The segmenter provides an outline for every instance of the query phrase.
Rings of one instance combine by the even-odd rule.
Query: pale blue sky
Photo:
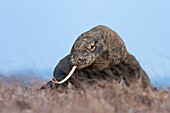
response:
[[[166,79],[170,74],[170,70],[169,66],[170,62],[170,0],[139,0],[141,1],[133,0],[83,0],[85,1],[77,0],[0,0],[0,73],[7,73],[20,70],[20,71],[30,69],[41,74],[43,70],[48,70],[48,74],[52,74],[54,68],[58,61],[69,53],[72,46],[77,37],[82,33],[100,24],[105,25],[116,31],[121,36],[125,43],[129,52],[136,56],[138,60],[151,79],[158,81],[157,78],[162,78]]]

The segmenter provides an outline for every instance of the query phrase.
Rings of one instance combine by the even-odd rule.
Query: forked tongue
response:
[[[54,80],[53,80],[49,77],[51,81],[57,84],[61,84],[68,80],[74,72],[77,67],[78,66],[73,66],[73,67],[70,72],[63,80],[59,81],[56,80],[54,76]]]

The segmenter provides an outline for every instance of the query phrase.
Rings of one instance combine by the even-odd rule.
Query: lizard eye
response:
[[[91,43],[87,48],[92,51],[95,49],[95,44],[93,43]]]

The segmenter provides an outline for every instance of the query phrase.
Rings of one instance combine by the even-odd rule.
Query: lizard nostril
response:
[[[78,62],[80,62],[84,59],[83,58],[82,56],[78,58]]]

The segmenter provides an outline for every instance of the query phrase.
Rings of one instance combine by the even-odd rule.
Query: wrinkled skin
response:
[[[111,80],[116,80],[119,82],[123,80],[127,86],[129,86],[134,83],[136,83],[140,79],[142,83],[143,87],[152,87],[151,83],[147,75],[141,67],[135,57],[128,52],[123,41],[122,40],[118,35],[118,34],[109,28],[105,26],[100,25],[100,26],[95,27],[79,36],[77,40],[75,42],[71,50],[71,53],[61,60],[54,70],[54,77],[59,81],[66,77],[67,75],[70,71],[73,66],[77,66],[77,68],[69,80],[64,83],[60,85],[54,83],[50,81],[40,89],[53,88],[67,88],[67,86],[69,82],[73,84],[76,88],[82,88],[102,86],[102,83],[109,83],[113,81]]]
[[[121,38],[117,35],[118,34],[109,28],[104,26],[97,26],[89,31],[84,33],[78,37],[73,46],[71,52],[73,54],[71,57],[71,64],[73,65],[77,65],[79,70],[87,67],[91,65],[97,69],[95,70],[102,70],[109,66],[109,65],[111,62],[115,64],[119,63],[121,59],[126,57],[127,51],[124,43]]]

